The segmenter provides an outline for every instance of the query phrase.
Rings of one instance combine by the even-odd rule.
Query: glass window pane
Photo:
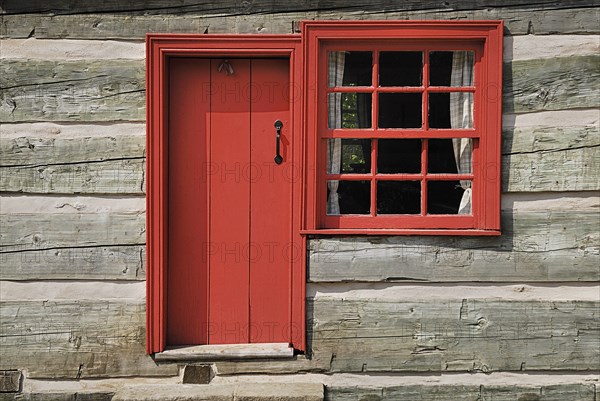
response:
[[[427,184],[428,189],[427,204],[427,214],[460,214],[471,214],[471,201],[470,195],[471,181],[429,181]],[[468,188],[470,193],[465,193]]]
[[[423,52],[401,51],[396,52],[381,52],[379,59],[379,86],[422,86],[423,56]]]
[[[430,53],[430,85],[435,86],[449,86],[456,87],[473,86],[474,78],[474,51],[436,51]]]
[[[377,181],[377,214],[420,214],[421,185],[419,181]]]
[[[421,128],[422,124],[422,93],[379,93],[379,128]]]
[[[346,214],[370,214],[370,181],[347,181],[329,180],[327,183],[327,215]],[[340,213],[335,213],[337,207]]]
[[[345,86],[371,86],[372,82],[372,52],[357,52],[342,51],[338,52],[328,52],[328,87]]]
[[[455,92],[451,93],[429,93],[429,128],[443,128],[466,129],[473,128],[473,102],[474,98],[472,92]]]
[[[450,139],[430,139],[428,147],[428,173],[439,173],[456,174],[460,172],[462,174],[470,174],[472,163],[472,151],[473,147],[471,138],[454,138]]]
[[[328,174],[360,174],[369,173],[371,169],[371,139],[328,139]]]
[[[328,93],[328,125],[330,129],[341,128],[355,129],[358,128],[371,128],[371,113],[372,95],[369,93]]]
[[[385,174],[400,173],[420,173],[421,169],[421,139],[379,139],[378,141],[377,172]]]

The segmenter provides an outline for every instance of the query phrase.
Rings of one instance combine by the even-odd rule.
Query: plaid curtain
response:
[[[343,80],[345,61],[345,52],[328,52],[328,83],[329,87],[342,86]],[[342,157],[342,142],[340,138],[328,139],[328,149],[327,168],[329,174],[339,174],[341,171]],[[342,99],[342,93],[330,93],[328,99],[328,118],[329,128],[341,128],[342,116],[341,117]],[[327,215],[339,215],[340,211],[338,190],[339,180],[330,180],[327,184],[329,190],[329,194],[327,202]]]
[[[473,94],[470,92],[454,92],[450,94],[450,107],[451,127],[460,129],[473,128]],[[453,58],[451,76],[451,86],[456,87],[473,86],[474,72],[474,52],[468,51],[454,51]],[[455,159],[458,173],[463,174],[471,173],[472,165],[472,138],[452,138]],[[472,196],[471,181],[461,180],[460,184],[464,192],[459,207],[458,214],[472,214]]]

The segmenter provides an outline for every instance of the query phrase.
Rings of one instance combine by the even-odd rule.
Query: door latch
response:
[[[281,130],[283,126],[283,124],[280,120],[276,120],[274,124],[274,126],[276,130],[276,155],[274,158],[275,163],[279,165],[283,162],[283,158],[280,153],[280,146]]]

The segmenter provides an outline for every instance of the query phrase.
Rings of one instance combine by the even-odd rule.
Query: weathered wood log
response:
[[[126,135],[86,136],[83,132],[81,137],[62,137],[39,135],[0,138],[0,190],[8,192],[41,193],[88,193],[143,194],[145,190],[143,157],[145,153],[145,137],[141,135]],[[506,129],[503,133],[503,168],[502,180],[504,192],[566,191],[596,190],[600,189],[597,172],[600,167],[600,140],[597,134],[597,127],[591,125],[568,127],[529,127]],[[81,130],[85,130],[87,126],[81,126]]]
[[[600,189],[600,180],[598,180],[598,171],[600,171],[600,139],[597,126],[590,125],[575,127],[530,127],[507,129],[503,131],[502,186],[503,192],[569,191],[596,190]]]
[[[29,378],[49,378],[72,379],[129,376],[170,376],[177,375],[178,369],[176,365],[157,365],[145,352],[145,300],[126,299],[114,300],[7,301],[0,303],[0,342],[2,347],[1,369],[27,369]]]
[[[145,159],[140,159],[111,160],[103,162],[88,162],[72,164],[62,164],[31,166],[7,167],[0,167],[0,191],[7,192],[32,193],[77,194],[145,194],[144,169]]]
[[[85,131],[86,126],[81,126],[82,131],[79,136],[65,137],[49,134],[47,136],[35,135],[16,137],[0,137],[0,167],[30,167],[43,165],[108,161],[122,159],[144,158],[145,154],[145,135],[122,135],[88,136]]]
[[[505,211],[502,216],[502,235],[497,237],[356,237],[310,239],[309,244],[309,263],[308,278],[309,282],[350,281],[429,281],[433,282],[506,281],[596,281],[600,279],[598,268],[600,264],[600,234],[598,230],[600,218],[596,209],[585,211],[535,211],[516,213]]]
[[[45,250],[79,247],[115,246],[120,245],[145,245],[145,213],[141,211],[127,212],[100,213],[13,213],[0,215],[0,225],[2,229],[0,239],[0,251],[4,253],[27,252],[37,252]]]
[[[145,280],[145,246],[141,245],[116,246],[100,246],[78,247],[55,248],[32,251],[0,253],[0,276],[4,280],[74,280],[78,279],[89,280]]]
[[[16,135],[8,130],[0,139],[0,191],[10,192],[45,193],[143,194],[145,190],[144,173],[145,137],[137,124],[118,124],[99,128],[94,126],[61,126],[50,124],[31,125],[23,123],[24,129],[12,128],[25,135]]]
[[[351,386],[332,385],[326,387],[326,400],[331,401],[345,401],[366,400],[393,401],[436,400],[471,401],[512,401],[516,400],[559,401],[567,400],[572,401],[594,401],[594,384],[556,384],[524,386],[517,383],[503,386],[499,385],[476,384],[476,378],[475,383],[471,385],[447,385],[438,384],[418,385],[362,386],[358,384]]]
[[[441,4],[435,1],[401,0],[387,1],[383,0],[371,1],[367,4],[358,0],[305,0],[301,4],[280,2],[275,0],[255,2],[241,3],[235,0],[199,2],[192,0],[182,0],[174,4],[166,0],[148,0],[141,3],[123,3],[116,0],[104,1],[99,0],[89,1],[83,4],[74,4],[69,0],[48,0],[42,3],[24,3],[17,0],[4,0],[3,9],[5,14],[30,13],[47,13],[58,14],[128,12],[126,13],[169,14],[195,13],[210,15],[243,15],[276,13],[280,12],[334,10],[340,12],[361,10],[367,12],[374,11],[378,12],[411,11],[436,9],[440,11],[468,10],[492,8],[498,7],[497,1],[491,0],[479,0],[475,1],[459,0],[448,3]],[[502,7],[526,10],[565,9],[579,7],[591,7],[598,5],[592,0],[564,0],[559,3],[553,0],[540,0],[530,6],[523,6],[522,0],[506,0],[502,2]]]
[[[332,354],[330,372],[377,372],[392,371],[439,372],[462,371],[470,372],[560,370],[595,370],[600,364],[600,350],[591,338],[600,334],[600,321],[598,317],[600,302],[579,300],[501,300],[492,298],[472,299],[452,299],[440,295],[434,299],[408,299],[399,288],[393,296],[370,295],[362,297],[351,291],[336,295],[321,295],[308,300],[309,332],[309,348],[314,356]]]
[[[41,121],[143,121],[145,117],[145,71],[143,61],[131,60],[91,61],[67,61],[60,63],[52,61],[29,61],[1,60],[0,65],[0,122]]]
[[[44,197],[4,197],[0,210],[0,278],[7,280],[32,280],[39,279],[70,280],[74,279],[95,280],[143,280],[145,276],[145,218],[143,198],[113,199],[108,198]]]
[[[74,61],[59,63],[43,61],[2,60],[0,71],[0,121],[7,122],[32,121],[143,121],[145,108],[144,67],[142,60]],[[600,77],[600,73],[596,67],[600,60],[600,56],[580,56],[537,60],[521,60],[505,64],[504,103],[505,112],[520,112],[595,107],[600,100],[600,95],[594,85]]]
[[[504,64],[503,91],[503,112],[522,113],[536,111],[569,109],[578,107],[583,108],[597,107],[600,101],[600,93],[597,89],[597,83],[600,79],[600,70],[598,66],[600,62],[600,56],[597,55],[553,58],[549,59],[521,60]]]
[[[310,359],[303,355],[296,355],[293,360],[271,360],[259,359],[251,361],[216,361],[215,364],[218,375],[258,374],[286,374],[309,373],[322,373],[328,371],[331,355],[323,355],[315,356]]]
[[[146,33],[270,33],[285,34],[298,30],[298,21],[316,19],[343,19],[352,20],[381,19],[418,19],[471,19],[478,20],[503,19],[505,23],[505,35],[546,34],[579,34],[600,32],[597,22],[599,13],[596,8],[551,9],[527,8],[514,9],[494,7],[481,9],[457,11],[441,10],[436,3],[431,8],[415,11],[405,11],[399,10],[381,11],[324,9],[316,11],[303,10],[275,13],[265,13],[245,15],[208,15],[204,13],[180,15],[166,14],[159,15],[119,14],[76,14],[68,15],[20,14],[0,16],[4,20],[0,27],[0,37],[9,38],[21,38],[34,37],[42,39],[68,38],[75,39],[143,39]]]
[[[42,391],[24,392],[20,393],[17,399],[20,401],[111,401],[115,393],[107,390],[101,391],[54,391],[50,392],[41,390]],[[16,399],[14,394],[0,394],[0,401],[12,401]]]

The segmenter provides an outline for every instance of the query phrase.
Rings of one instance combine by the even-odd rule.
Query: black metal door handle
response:
[[[283,126],[283,124],[280,120],[276,120],[274,124],[274,126],[276,129],[276,155],[274,158],[275,163],[277,164],[281,164],[283,160],[283,158],[280,154],[280,144],[281,130]]]

